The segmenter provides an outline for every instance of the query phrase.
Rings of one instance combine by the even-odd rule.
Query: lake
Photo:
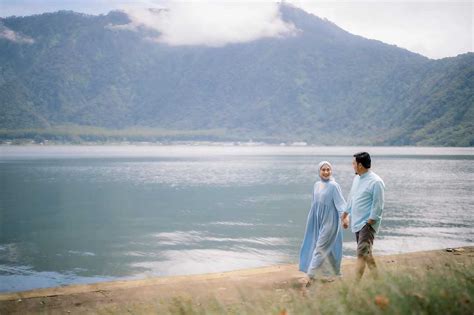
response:
[[[383,221],[374,246],[375,255],[473,245],[474,227],[474,148],[362,147],[321,147],[194,145],[153,146],[141,145],[118,146],[0,146],[0,292],[15,291],[46,287],[111,280],[217,272],[285,263],[296,263],[310,205],[313,184],[317,177],[317,163],[327,159],[334,165],[334,176],[347,197],[354,174],[351,166],[352,154],[364,150],[372,153],[373,171],[383,178],[386,186],[386,201]],[[355,253],[355,241],[351,232],[346,230],[344,236],[344,256],[353,257]]]

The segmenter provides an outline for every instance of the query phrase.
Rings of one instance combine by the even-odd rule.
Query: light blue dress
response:
[[[340,218],[346,206],[340,187],[333,179],[329,180],[322,180],[315,182],[313,193],[312,205],[307,219],[306,230],[300,253],[300,259],[299,270],[308,274],[309,277],[340,275],[340,269],[342,257],[342,231]]]

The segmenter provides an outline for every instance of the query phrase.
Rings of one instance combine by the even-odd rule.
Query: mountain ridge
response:
[[[87,126],[114,130],[136,128],[147,128],[189,131],[206,130],[227,130],[227,135],[220,134],[216,139],[273,139],[277,141],[303,141],[318,144],[441,145],[474,146],[472,121],[474,86],[474,53],[467,53],[457,57],[434,60],[395,46],[353,35],[334,24],[292,6],[282,5],[279,10],[283,21],[292,23],[301,31],[297,35],[284,38],[268,38],[220,47],[192,46],[172,46],[148,40],[158,32],[143,28],[134,31],[111,28],[131,22],[124,12],[113,11],[106,15],[94,16],[63,12],[19,18],[3,18],[0,22],[10,29],[34,40],[33,44],[17,44],[0,37],[0,128],[4,138],[9,136],[8,131],[23,129],[49,129],[64,125]]]

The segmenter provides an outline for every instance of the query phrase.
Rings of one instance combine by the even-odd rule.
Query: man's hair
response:
[[[367,168],[367,169],[371,167],[371,158],[368,152],[360,152],[353,155],[357,163],[361,163],[363,167]]]

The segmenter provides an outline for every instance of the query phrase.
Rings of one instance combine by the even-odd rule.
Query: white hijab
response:
[[[325,165],[328,165],[332,171],[333,169],[333,168],[330,162],[326,161],[321,161],[318,166],[318,176],[319,176],[321,168]],[[334,180],[334,177],[331,175],[332,176],[328,179],[330,180]],[[323,181],[324,179],[320,177]]]

